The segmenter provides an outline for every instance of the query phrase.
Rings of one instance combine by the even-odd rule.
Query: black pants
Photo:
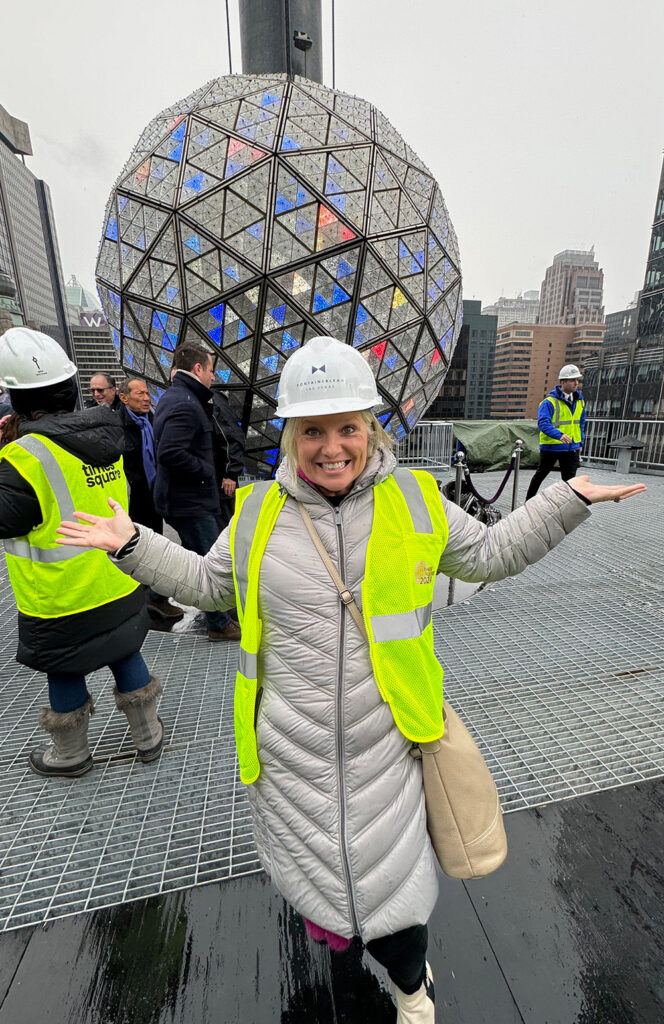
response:
[[[166,521],[179,535],[183,547],[202,555],[206,555],[219,536],[220,530],[220,524],[219,517],[211,513],[204,513],[197,516],[192,515],[187,517],[169,517]],[[206,612],[208,628],[210,632],[221,631],[230,623],[230,615],[225,611]]]
[[[575,476],[580,464],[579,451],[550,451],[540,450],[539,464],[535,473],[531,480],[526,496],[526,501],[534,496],[547,475],[553,470],[555,463],[559,463],[561,479],[567,481]]]
[[[407,994],[411,994],[417,991],[425,979],[428,932],[427,925],[416,925],[398,932],[366,943],[367,950],[378,962],[386,968],[391,979],[397,987]]]

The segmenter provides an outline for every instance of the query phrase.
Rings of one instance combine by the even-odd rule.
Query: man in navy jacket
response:
[[[581,377],[579,369],[572,363],[561,368],[558,384],[540,404],[538,417],[540,456],[538,467],[531,480],[526,497],[526,501],[536,494],[542,482],[558,462],[562,480],[567,481],[575,476],[580,464],[580,452],[585,438],[585,405],[582,394],[578,389]]]
[[[220,533],[220,503],[214,464],[211,385],[214,379],[213,359],[208,351],[187,343],[176,350],[173,363],[174,374],[171,386],[158,403],[154,419],[154,434],[157,456],[157,472],[153,493],[155,509],[179,535],[183,546],[202,555],[208,552]],[[209,640],[240,640],[240,629],[225,611],[207,612]]]

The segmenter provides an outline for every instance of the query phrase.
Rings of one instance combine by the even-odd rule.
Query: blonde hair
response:
[[[367,459],[371,458],[380,446],[384,447],[390,452],[394,446],[393,439],[388,435],[382,425],[371,410],[358,410],[359,414],[367,426],[368,431],[367,452]],[[299,425],[302,421],[303,417],[288,418],[281,435],[280,447],[282,455],[288,458],[289,465],[296,471],[299,465],[298,460],[296,439]]]

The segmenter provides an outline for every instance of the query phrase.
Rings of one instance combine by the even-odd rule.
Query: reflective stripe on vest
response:
[[[63,472],[56,459],[45,443],[36,436],[29,435],[14,442],[17,446],[33,455],[41,463],[58,507],[59,521],[72,519],[75,510]],[[76,557],[88,549],[81,547],[60,547],[56,549],[46,549],[37,547],[24,540],[6,539],[4,545],[7,552],[13,555],[44,563],[60,562]]]
[[[258,586],[261,562],[269,537],[286,498],[276,482],[259,482],[236,490],[235,512],[230,529],[230,541],[238,618],[242,632],[234,693],[234,728],[242,782],[246,784],[254,783],[260,772],[254,723],[255,710],[258,692],[258,655],[262,633],[262,624],[258,612]]]
[[[436,482],[428,473],[397,469],[394,474],[373,488],[374,512],[372,532],[368,542],[362,594],[363,613],[369,639],[371,660],[379,692],[390,705],[397,725],[404,734],[418,743],[440,738],[444,729],[442,715],[442,669],[433,652],[432,604],[434,580],[447,539],[447,522]],[[270,536],[287,496],[281,493],[278,483],[250,485],[237,491],[235,515],[229,536],[242,638],[234,701],[236,741],[242,782],[252,784],[260,774],[254,719],[259,689],[259,651],[262,626],[258,612],[258,585],[261,562]]]
[[[573,443],[581,443],[581,434],[580,421],[585,404],[582,399],[576,399],[573,411],[568,404],[554,396],[548,396],[545,402],[552,402],[554,410],[551,424],[557,429],[571,437]],[[563,445],[568,444],[559,438],[554,438],[540,430],[539,439],[539,445]]]
[[[429,742],[443,735],[442,698],[443,670],[435,655],[433,641],[432,606],[435,577],[448,538],[448,526],[438,486],[432,476],[427,472],[398,469],[374,490],[374,523],[367,547],[362,594],[363,613],[369,639],[373,672],[380,693],[389,704],[399,731],[415,742]]]
[[[10,463],[31,486],[40,505],[43,521],[23,537],[9,539],[4,542],[8,571],[19,610],[26,615],[43,618],[56,618],[99,607],[134,591],[140,585],[113,566],[104,552],[78,547],[56,545],[57,529],[62,519],[72,519],[75,508],[107,517],[110,513],[106,498],[112,497],[127,509],[127,487],[121,460],[106,466],[89,466],[44,436],[28,435],[9,444],[0,451],[0,458]]]

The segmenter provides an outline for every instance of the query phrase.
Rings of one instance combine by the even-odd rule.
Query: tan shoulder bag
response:
[[[438,740],[413,746],[412,755],[422,759],[423,776],[429,836],[442,870],[452,877],[466,879],[482,877],[496,870],[503,862],[507,854],[507,843],[498,794],[493,778],[472,736],[448,702],[444,701],[443,711],[445,726],[444,735]],[[354,621],[368,643],[368,638],[363,618],[352,594],[341,578],[323,545],[305,505],[298,501],[299,509],[310,536]]]

